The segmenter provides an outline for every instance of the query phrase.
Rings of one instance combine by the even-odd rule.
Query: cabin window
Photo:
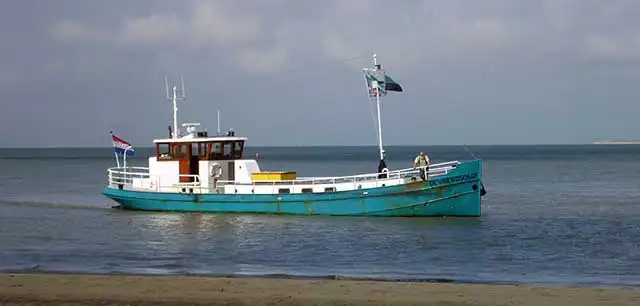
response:
[[[301,192],[304,193],[313,193],[313,189],[311,188],[302,188]]]
[[[180,156],[179,155],[180,148],[178,144],[172,144],[171,149],[171,154],[172,158],[176,159]]]
[[[206,143],[207,148],[208,146],[208,151],[206,151],[204,156],[208,156],[208,160],[223,160],[238,159],[242,158],[244,141],[224,141],[220,142],[214,142]]]
[[[199,156],[200,148],[200,143],[192,143],[191,145],[190,143],[191,149],[191,156],[195,156],[197,157]]]
[[[232,157],[232,143],[228,142],[225,142],[223,148],[223,155],[226,157]]]
[[[198,155],[201,160],[206,158],[207,154],[207,144],[205,143],[198,143]]]
[[[169,160],[171,159],[170,152],[170,147],[168,143],[161,143],[156,145],[157,149],[157,159],[160,160]]]
[[[211,146],[211,150],[209,155],[209,159],[212,160],[219,160],[222,155],[222,148],[221,143],[216,142],[208,144]]]
[[[290,193],[290,189],[288,188],[280,188],[278,191],[279,194],[288,194]]]
[[[177,144],[173,144],[173,158],[178,159],[187,155],[187,145],[189,144],[175,143]]]
[[[243,141],[237,141],[232,144],[234,144],[233,153],[233,157],[237,159],[242,158],[243,148]]]
[[[324,192],[335,192],[336,190],[336,188],[334,187],[326,187],[324,190]]]
[[[218,154],[222,153],[221,144],[222,143],[213,143],[213,147],[212,152]]]

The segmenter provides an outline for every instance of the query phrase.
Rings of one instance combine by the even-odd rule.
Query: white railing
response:
[[[150,176],[148,167],[117,167],[115,168],[109,168],[108,171],[109,180],[109,184],[131,184],[134,178],[143,179],[149,178]]]
[[[151,175],[148,167],[114,167],[108,169],[108,184],[113,187],[121,186],[127,189],[137,189],[154,190],[158,191],[163,187],[175,187],[180,188],[199,187],[201,181],[199,175],[178,175],[178,182],[171,184],[163,184],[163,178],[158,175]],[[188,182],[181,182],[185,177]],[[170,179],[164,178],[165,182]]]
[[[114,167],[108,169],[108,182],[110,186],[119,188],[151,190],[159,191],[166,188],[195,188],[200,193],[219,190],[226,185],[245,186],[274,186],[314,185],[325,185],[335,186],[339,184],[352,183],[356,187],[359,183],[370,182],[385,182],[415,177],[419,178],[420,170],[425,167],[403,169],[386,172],[386,176],[380,177],[380,173],[372,173],[357,175],[333,177],[301,178],[293,180],[264,180],[248,182],[240,182],[225,180],[217,180],[216,187],[205,186],[201,185],[200,175],[179,175],[177,182],[175,178],[164,178],[158,175],[151,175],[148,167]],[[458,161],[451,161],[449,162],[434,164],[429,166],[428,175],[429,178],[445,175],[461,163]],[[182,182],[181,178],[188,178],[189,182]],[[172,180],[175,183],[165,183]]]
[[[240,182],[219,180],[217,183],[220,187],[226,184],[241,185],[310,185],[325,184],[332,185],[344,183],[354,183],[409,178],[419,176],[420,170],[427,167],[419,167],[415,168],[408,168],[386,172],[386,177],[379,177],[381,173],[372,173],[348,176],[328,177],[306,178],[300,178],[293,180],[255,180],[251,182]],[[430,164],[428,172],[429,178],[434,177],[441,176],[446,174],[460,164],[458,160],[431,165]]]

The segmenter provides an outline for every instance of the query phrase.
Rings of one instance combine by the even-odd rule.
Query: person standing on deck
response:
[[[414,168],[420,168],[420,177],[421,177],[423,181],[427,179],[427,174],[429,166],[429,160],[428,156],[423,153],[425,152],[420,152],[418,156],[415,158],[414,163]]]

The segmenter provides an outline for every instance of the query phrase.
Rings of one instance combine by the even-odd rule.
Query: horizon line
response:
[[[607,144],[587,143],[542,143],[538,144],[533,143],[529,144],[410,144],[388,145],[384,147],[422,147],[420,146],[429,147],[493,147],[522,146],[570,146],[593,145],[605,145]],[[244,146],[244,148],[313,148],[352,147],[377,147],[377,145],[326,145],[258,145]],[[111,146],[44,146],[40,147],[0,147],[0,149],[97,149],[114,148]],[[155,146],[140,146],[136,148],[147,148],[151,149]]]

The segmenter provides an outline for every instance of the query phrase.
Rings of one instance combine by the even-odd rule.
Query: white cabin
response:
[[[194,183],[193,185],[213,187],[213,177],[210,172],[213,164],[218,164],[221,170],[216,180],[223,181],[231,181],[241,183],[252,183],[251,173],[261,172],[257,161],[252,159],[248,160],[243,159],[244,146],[247,139],[243,137],[238,137],[231,131],[224,135],[211,137],[205,132],[195,131],[196,124],[182,124],[188,128],[188,134],[177,138],[155,139],[156,155],[148,158],[149,176],[159,178],[161,186],[182,185],[190,185],[185,183]]]

